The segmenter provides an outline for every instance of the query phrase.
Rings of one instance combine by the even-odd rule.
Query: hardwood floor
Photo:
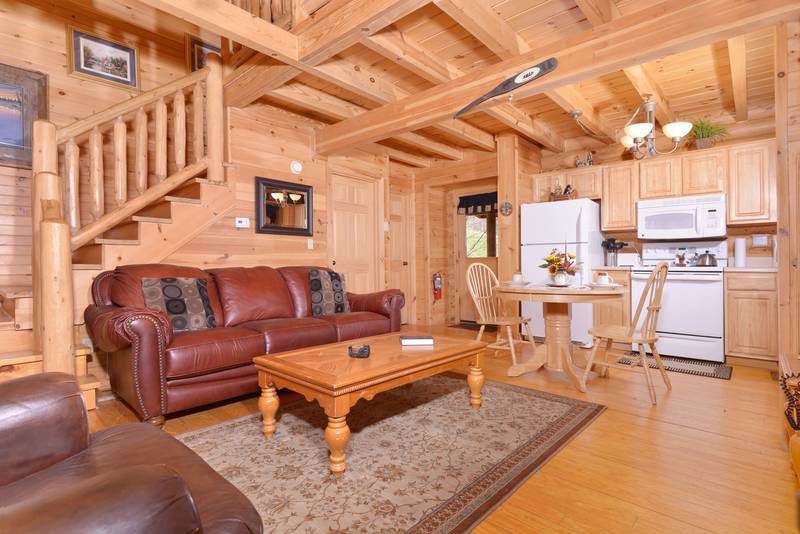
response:
[[[611,369],[610,377],[591,380],[586,395],[575,390],[560,373],[541,371],[514,378],[504,376],[511,359],[506,352],[496,357],[487,357],[484,371],[488,378],[561,395],[578,398],[606,405],[608,409],[500,506],[474,531],[481,534],[535,532],[797,532],[795,480],[790,467],[784,428],[780,413],[781,394],[769,370],[735,366],[731,381],[670,373],[674,391],[669,394],[657,380],[658,406],[651,406],[643,376]],[[177,434],[257,411],[256,396],[168,419],[165,428],[169,433]],[[119,400],[100,401],[97,410],[89,413],[92,431],[137,419]],[[473,338],[474,331],[434,327],[431,332]]]

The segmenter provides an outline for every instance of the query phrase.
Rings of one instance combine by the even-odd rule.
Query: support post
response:
[[[207,177],[211,182],[224,182],[224,170],[223,165],[224,143],[223,86],[221,58],[215,54],[208,54],[207,59],[207,65],[210,71],[206,80],[206,96],[207,150],[208,166]]]
[[[503,280],[510,280],[515,272],[519,270],[520,264],[520,245],[519,234],[520,216],[519,211],[520,207],[519,182],[518,177],[520,165],[520,138],[514,134],[504,134],[497,137],[498,201],[498,216],[497,225],[499,230],[497,247],[498,265],[498,279]],[[519,315],[519,302],[509,300],[505,302],[507,314],[512,317]],[[511,205],[511,213],[507,215],[502,215],[502,205],[507,202]]]
[[[39,282],[41,271],[40,225],[42,220],[41,199],[59,198],[53,195],[60,194],[60,189],[56,175],[57,169],[58,152],[56,138],[56,128],[53,123],[43,120],[36,120],[33,125],[32,174],[33,178],[32,191],[32,246],[31,250],[33,311],[33,325],[34,347],[38,349],[41,345],[41,290]],[[50,174],[56,179],[52,181]]]

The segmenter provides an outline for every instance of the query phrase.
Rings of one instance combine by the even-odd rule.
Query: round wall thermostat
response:
[[[506,201],[502,203],[501,203],[499,207],[499,210],[502,216],[507,216],[511,214],[513,209],[513,205],[510,202]]]
[[[292,173],[297,174],[301,173],[303,170],[303,166],[301,162],[295,160],[290,163],[290,169]]]

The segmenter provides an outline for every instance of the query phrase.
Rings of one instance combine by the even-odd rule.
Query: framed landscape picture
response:
[[[48,108],[47,75],[45,74],[8,65],[0,64],[0,165],[30,168],[32,155],[32,132],[34,120],[47,118]]]
[[[199,38],[187,33],[185,36],[186,44],[186,55],[187,67],[191,73],[203,68],[206,66],[206,58],[209,53],[214,53],[219,55],[221,52],[220,48]]]
[[[139,76],[138,53],[136,47],[127,45],[96,35],[91,34],[77,28],[68,26],[68,43],[69,57],[68,68],[70,74],[95,81],[136,91],[139,89]]]

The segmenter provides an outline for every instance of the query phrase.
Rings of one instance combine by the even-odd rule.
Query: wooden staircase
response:
[[[225,182],[223,165],[224,133],[221,66],[219,56],[211,55],[205,68],[59,129],[47,121],[34,122],[32,210],[33,216],[32,287],[0,287],[0,342],[12,335],[31,336],[32,349],[0,353],[0,380],[49,370],[70,372],[79,376],[88,406],[94,403],[94,389],[100,382],[89,374],[87,363],[92,349],[75,347],[76,325],[83,324],[83,310],[90,301],[90,284],[98,273],[122,264],[160,262],[233,208],[235,199],[231,187]],[[4,346],[18,348],[23,343],[9,343]]]

